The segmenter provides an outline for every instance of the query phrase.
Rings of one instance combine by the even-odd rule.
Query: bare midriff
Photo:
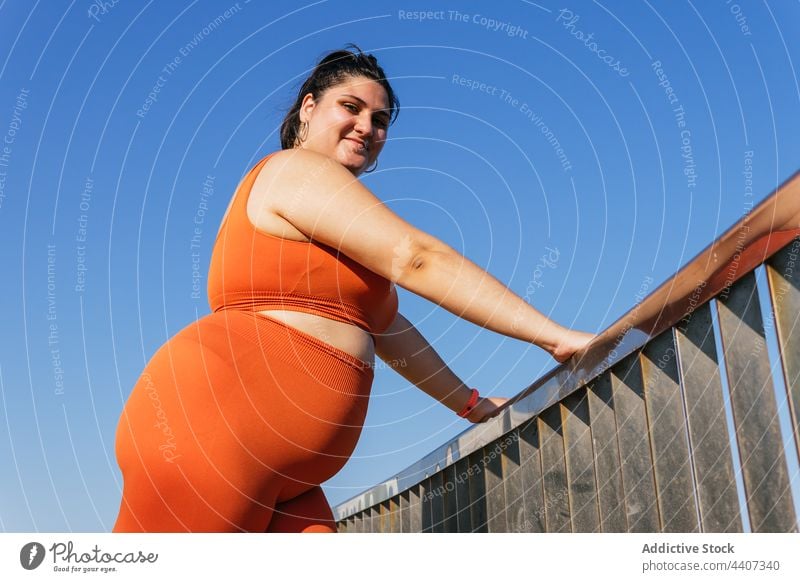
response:
[[[259,314],[276,319],[316,338],[323,342],[341,350],[370,365],[374,364],[374,343],[369,333],[355,325],[330,319],[322,316],[304,312],[273,309],[269,310],[259,311]]]

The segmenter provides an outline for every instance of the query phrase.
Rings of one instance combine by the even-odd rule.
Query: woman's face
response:
[[[339,84],[331,87],[316,102],[310,93],[305,96],[300,109],[300,121],[309,123],[307,137],[299,146],[327,155],[336,160],[357,176],[374,163],[385,143],[390,116],[387,92],[378,82],[362,77],[349,77]]]

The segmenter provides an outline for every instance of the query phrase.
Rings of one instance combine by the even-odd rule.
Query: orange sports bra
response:
[[[398,312],[398,298],[394,284],[329,246],[313,240],[308,242],[285,239],[257,229],[247,217],[247,201],[254,182],[260,170],[273,154],[269,154],[252,168],[237,188],[232,205],[217,236],[211,258],[208,280],[208,296],[211,309],[215,312],[224,309],[259,311],[271,308],[305,312],[356,325],[372,334],[380,334],[389,327]]]

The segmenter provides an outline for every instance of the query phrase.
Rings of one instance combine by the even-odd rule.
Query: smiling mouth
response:
[[[365,154],[369,151],[369,147],[364,143],[350,138],[346,138],[350,141],[351,141],[356,144],[356,150],[361,153],[365,153]]]

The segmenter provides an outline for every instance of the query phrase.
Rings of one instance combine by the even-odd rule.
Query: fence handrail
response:
[[[502,436],[583,386],[619,361],[642,347],[650,340],[678,323],[697,308],[727,289],[800,235],[800,170],[766,197],[749,212],[663,283],[601,333],[585,352],[547,372],[513,398],[499,415],[487,422],[470,427],[445,444],[441,445],[396,475],[334,507],[335,519],[340,520],[388,499]]]

